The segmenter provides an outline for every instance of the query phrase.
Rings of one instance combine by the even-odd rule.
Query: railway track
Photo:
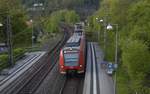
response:
[[[51,71],[53,67],[56,63],[59,57],[58,58],[60,49],[64,44],[67,39],[68,39],[67,34],[68,33],[65,33],[63,38],[62,41],[59,42],[54,48],[54,49],[49,52],[48,51],[47,59],[43,61],[43,65],[32,75],[33,76],[29,78],[30,80],[24,84],[21,88],[17,90],[17,93],[16,90],[14,94],[33,94],[41,83],[45,78],[50,71]]]
[[[63,87],[60,92],[59,94],[82,94],[84,81],[84,77],[83,76],[81,77],[74,77],[70,78],[72,77],[67,77]]]
[[[59,52],[61,48],[65,43],[69,37],[69,36],[68,32],[64,32],[63,38],[58,42],[52,50],[48,52],[40,59],[36,65],[32,66],[33,67],[26,72],[22,74],[22,76],[17,79],[6,88],[2,90],[1,94],[33,94],[45,78],[50,71],[52,70],[53,66],[55,66],[56,63],[59,57]]]

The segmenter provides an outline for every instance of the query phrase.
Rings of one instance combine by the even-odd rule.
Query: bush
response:
[[[130,87],[130,79],[128,75],[128,72],[126,71],[126,67],[122,65],[121,64],[117,71],[117,94],[133,94],[133,92],[131,88]]]
[[[150,65],[149,63],[150,59],[150,55],[148,49],[148,48],[143,42],[135,40],[131,40],[131,41],[127,43],[129,44],[123,44],[127,46],[124,46],[123,51],[122,57],[123,63],[127,68],[128,72],[132,82],[132,86],[134,90],[140,92],[140,94],[147,94],[142,92],[144,92],[143,90],[146,88],[144,87],[143,86],[144,79],[146,75],[150,70],[149,67],[150,69]]]
[[[17,56],[24,53],[24,49],[20,48],[16,48],[15,50],[14,48],[14,56]]]
[[[22,48],[17,48],[15,50],[14,48],[13,54],[15,62],[18,58],[19,58],[23,56],[26,50]]]
[[[3,54],[1,55],[0,56],[0,70],[1,70],[8,67],[9,66],[8,61],[8,55],[7,54]],[[18,60],[17,59],[23,56],[26,50],[25,50],[21,48],[16,48],[18,49],[14,49],[13,52],[14,62]]]
[[[8,67],[8,55],[0,55],[0,70],[4,69],[4,68]]]

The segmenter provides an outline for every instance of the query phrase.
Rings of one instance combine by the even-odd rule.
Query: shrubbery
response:
[[[15,48],[13,52],[15,60],[19,57],[23,56],[25,52],[25,49],[19,48],[16,49]]]
[[[8,55],[0,55],[0,70],[2,70],[4,68],[8,67]]]
[[[13,54],[14,64],[19,58],[23,57],[26,50],[21,48],[17,48],[15,49],[14,49]],[[0,70],[1,70],[9,66],[8,61],[8,54],[6,53],[2,54],[0,56]]]

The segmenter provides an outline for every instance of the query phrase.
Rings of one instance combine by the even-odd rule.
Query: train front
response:
[[[60,60],[60,64],[59,62],[60,66],[60,72],[61,74],[72,73],[78,73],[79,74],[84,72],[84,67],[83,63],[84,65],[83,60],[81,56],[81,54],[79,48],[67,48],[69,49],[62,50],[60,56],[61,54]]]

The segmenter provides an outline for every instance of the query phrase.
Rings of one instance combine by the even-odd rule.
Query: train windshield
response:
[[[78,59],[79,57],[78,53],[66,53],[64,54],[65,62],[65,66],[78,66]]]
[[[80,30],[82,31],[75,31],[74,35],[75,34],[79,36],[82,36],[82,32],[84,31]]]
[[[77,29],[82,29],[83,28],[80,24],[79,26],[78,24]]]

